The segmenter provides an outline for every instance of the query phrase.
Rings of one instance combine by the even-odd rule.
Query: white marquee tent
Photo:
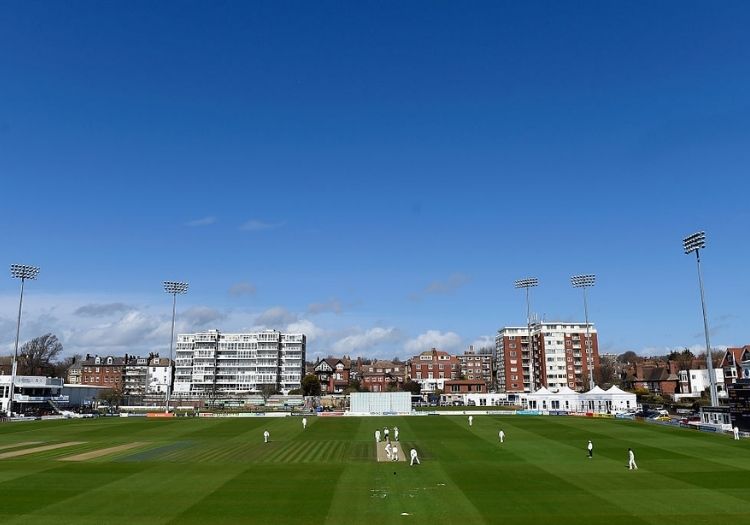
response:
[[[552,392],[544,387],[526,396],[526,402],[529,409],[547,411],[554,410],[577,412],[586,412],[605,413],[620,412],[636,408],[636,395],[626,392],[614,386],[605,391],[596,385],[592,390],[584,393],[578,393],[567,387],[563,387],[557,392]]]

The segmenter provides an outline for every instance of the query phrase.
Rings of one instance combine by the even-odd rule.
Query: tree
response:
[[[321,396],[321,386],[319,381],[316,375],[312,374],[308,374],[302,379],[301,386],[302,391],[304,396]]]
[[[260,389],[260,393],[264,400],[264,403],[267,402],[268,398],[273,395],[278,394],[278,390],[277,385],[273,384],[263,384]]]
[[[288,395],[302,395],[302,389],[293,389],[288,392]]]
[[[49,333],[26,342],[19,350],[18,363],[18,369],[17,373],[20,375],[53,375],[55,371],[55,367],[54,362],[59,354],[63,351],[63,345],[54,334]]]
[[[411,392],[412,395],[420,395],[421,391],[421,385],[417,382],[411,380],[407,380],[403,385],[403,390]]]
[[[67,380],[67,373],[69,368],[74,364],[82,360],[83,356],[79,354],[75,354],[77,355],[67,357],[54,363],[53,377],[58,377],[63,378]]]
[[[619,379],[617,376],[617,368],[613,359],[600,359],[599,367],[595,371],[595,380],[598,385],[611,385],[619,383]]]
[[[345,394],[349,394],[353,392],[364,392],[369,390],[361,384],[360,380],[356,379],[352,379],[344,392]]]
[[[617,360],[620,363],[635,363],[639,362],[644,359],[633,351],[627,351],[622,354],[618,355]]]
[[[109,407],[115,408],[119,406],[122,401],[123,397],[122,392],[118,389],[108,389],[103,391],[98,394],[98,399],[107,403]]]
[[[691,369],[695,356],[692,351],[687,348],[680,352],[676,351],[672,352],[667,356],[668,360],[675,361],[678,365],[678,370],[687,370]]]

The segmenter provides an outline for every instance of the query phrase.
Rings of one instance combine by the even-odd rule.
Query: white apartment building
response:
[[[508,392],[533,392],[543,387],[556,391],[565,387],[580,391],[589,389],[589,375],[599,368],[597,332],[592,323],[588,325],[589,341],[586,345],[587,324],[580,322],[575,323],[557,322],[536,322],[531,325],[531,338],[527,327],[506,327],[499,330],[496,337],[497,375],[498,390]]]
[[[259,393],[264,385],[273,385],[283,393],[301,387],[306,353],[306,336],[302,334],[285,334],[272,330],[250,333],[222,333],[216,329],[204,332],[178,335],[176,344],[174,393],[209,396],[216,395]]]

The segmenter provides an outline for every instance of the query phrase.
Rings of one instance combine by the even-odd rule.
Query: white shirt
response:
[[[410,454],[412,458],[418,457],[417,456],[417,451],[415,449],[411,449]]]
[[[588,450],[592,450],[593,449],[593,445],[590,441],[587,446]]]
[[[634,453],[631,449],[631,451],[629,451],[629,460],[633,461],[634,459]]]

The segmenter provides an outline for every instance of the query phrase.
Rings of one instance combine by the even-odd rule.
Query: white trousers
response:
[[[410,466],[413,466],[416,461],[417,464],[421,464],[417,456],[412,456],[411,459]]]
[[[638,468],[634,459],[630,459],[629,462],[629,469],[634,470],[632,469],[636,469],[637,470]]]

